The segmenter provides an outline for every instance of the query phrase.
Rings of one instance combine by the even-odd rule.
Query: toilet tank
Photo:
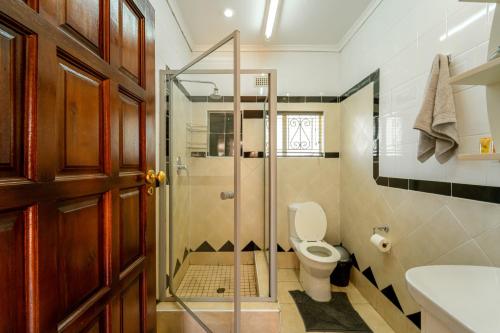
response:
[[[289,229],[290,237],[297,238],[299,238],[296,231],[295,226],[295,219],[296,213],[300,206],[300,203],[293,203],[289,205],[288,206],[288,215]]]

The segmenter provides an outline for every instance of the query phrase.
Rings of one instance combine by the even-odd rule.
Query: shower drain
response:
[[[225,292],[225,288],[218,288],[217,291],[217,293],[221,294]]]

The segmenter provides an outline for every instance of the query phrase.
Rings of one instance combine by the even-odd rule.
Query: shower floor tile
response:
[[[234,271],[232,265],[190,265],[177,291],[178,297],[230,297],[234,296],[233,278]],[[241,265],[241,279],[240,284],[241,292],[241,296],[257,296],[256,280],[255,269],[255,265]]]

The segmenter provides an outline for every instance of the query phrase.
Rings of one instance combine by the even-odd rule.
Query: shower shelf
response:
[[[188,141],[187,146],[187,148],[190,149],[201,149],[206,150],[207,146],[206,143],[189,143]]]
[[[208,127],[204,125],[194,125],[190,123],[186,123],[186,149],[192,151],[192,150],[206,152],[208,149],[207,135],[206,134],[208,131]]]
[[[497,58],[463,73],[455,76],[450,79],[450,84],[455,85],[494,85],[500,83],[500,58]]]
[[[187,130],[191,132],[203,132],[203,133],[208,131],[208,130],[207,126],[199,125],[193,125],[187,124],[186,127]]]
[[[466,2],[483,3],[500,3],[500,0],[459,0],[462,2]]]
[[[500,142],[500,114],[499,110],[500,104],[500,58],[496,58],[456,76],[450,78],[449,83],[453,85],[478,85],[485,86],[488,118],[492,137],[495,141]],[[500,44],[500,9],[495,7],[494,17],[492,22],[488,48],[488,53],[491,54],[493,50],[497,50]],[[498,159],[493,156],[489,156],[485,157],[477,155],[472,157],[465,155],[467,159],[471,160]],[[481,1],[494,3],[492,0]],[[500,3],[500,0],[496,0],[495,3]]]
[[[492,154],[459,154],[458,157],[459,160],[476,161],[481,161],[479,160],[488,161],[486,160],[500,161],[500,153],[494,153]]]

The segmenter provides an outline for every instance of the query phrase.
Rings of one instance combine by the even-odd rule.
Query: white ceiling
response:
[[[274,32],[270,40],[265,40],[264,33],[267,15],[267,8],[269,0],[168,0],[172,9],[187,40],[193,50],[198,51],[205,49],[236,29],[241,30],[241,41],[243,46],[258,48],[279,49],[325,50],[339,50],[377,6],[380,0],[281,0]],[[226,18],[223,14],[225,8],[230,8],[234,10],[234,17]]]

